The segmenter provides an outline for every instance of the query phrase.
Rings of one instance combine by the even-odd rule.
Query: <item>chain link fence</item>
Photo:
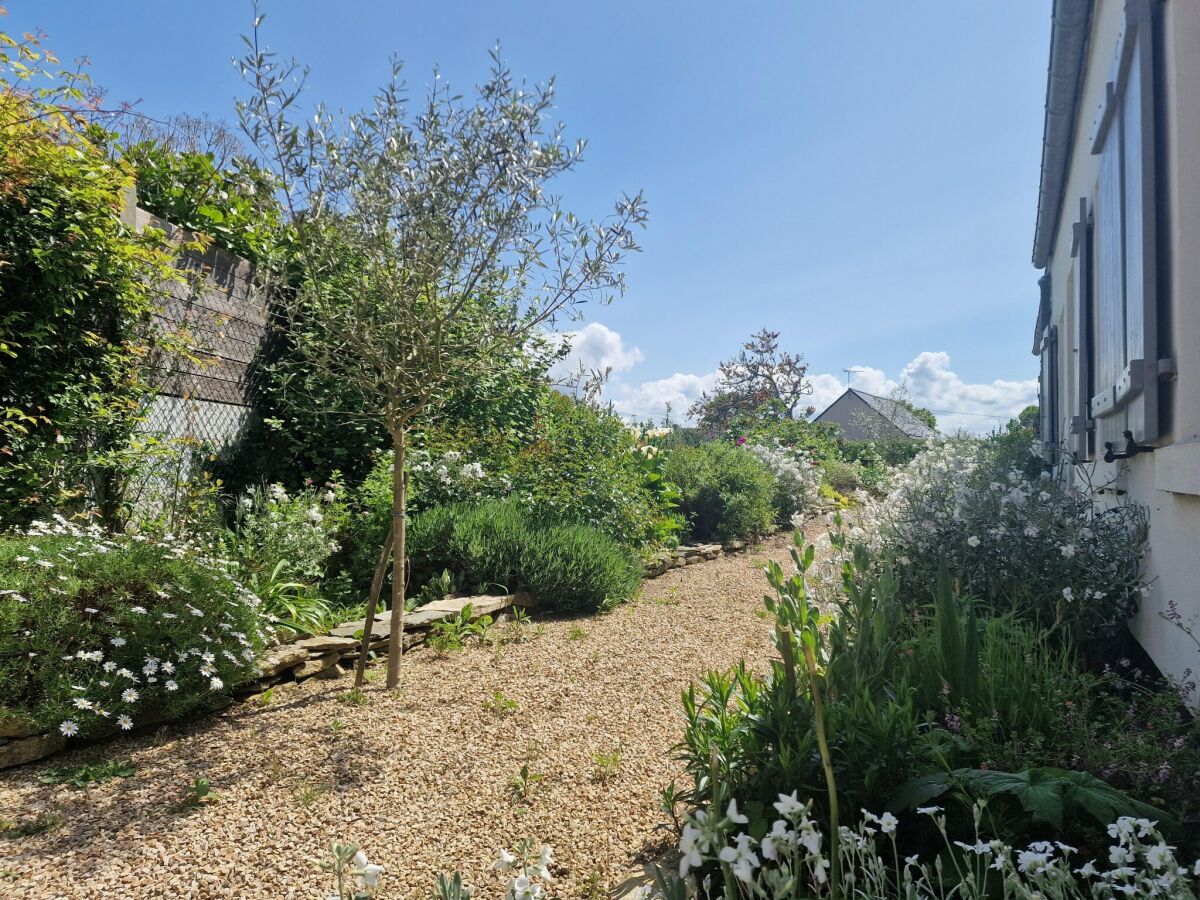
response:
[[[266,334],[268,314],[260,292],[255,290],[253,267],[248,262],[216,247],[201,253],[191,250],[181,253],[175,264],[184,276],[180,282],[172,284],[157,316],[163,330],[188,333],[191,345],[190,352],[159,360],[152,365],[154,382],[158,390],[141,430],[169,440],[179,441],[212,452],[228,446],[236,440],[251,413],[247,401],[252,384],[254,364]],[[139,225],[150,225],[172,234],[177,228],[138,209]]]

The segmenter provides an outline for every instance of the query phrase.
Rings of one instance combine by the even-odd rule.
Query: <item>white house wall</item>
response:
[[[1166,205],[1165,218],[1160,218],[1160,241],[1169,242],[1160,291],[1166,291],[1168,323],[1160,355],[1174,356],[1178,373],[1174,384],[1164,392],[1164,430],[1156,452],[1141,454],[1124,463],[1095,463],[1094,482],[1116,479],[1112,502],[1133,501],[1149,513],[1151,547],[1145,567],[1150,589],[1132,626],[1135,635],[1162,670],[1177,677],[1200,672],[1200,648],[1186,635],[1161,617],[1172,600],[1200,640],[1200,3],[1195,0],[1165,0],[1158,53],[1164,92],[1159,104],[1160,196]],[[1124,20],[1124,0],[1096,0],[1085,75],[1064,202],[1048,268],[1051,281],[1051,318],[1059,333],[1060,435],[1070,435],[1070,416],[1078,414],[1073,300],[1072,231],[1081,197],[1093,197],[1101,158],[1090,153],[1090,131],[1102,100]]]

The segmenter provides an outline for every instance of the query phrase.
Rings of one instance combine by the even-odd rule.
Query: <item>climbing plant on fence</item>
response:
[[[140,234],[120,222],[125,191],[134,182],[130,168],[110,160],[69,118],[47,115],[43,106],[5,81],[0,96],[0,527],[21,523],[48,510],[73,506],[94,508],[110,526],[120,518],[124,482],[136,457],[128,443],[151,391],[145,372],[155,353],[180,352],[187,343],[182,334],[168,334],[153,323],[153,313],[166,281],[176,277],[162,233],[150,230]]]

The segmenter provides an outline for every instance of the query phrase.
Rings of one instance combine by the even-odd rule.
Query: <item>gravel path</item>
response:
[[[80,790],[38,783],[39,764],[0,774],[0,818],[21,822],[46,813],[62,822],[45,834],[0,840],[0,897],[39,898],[324,898],[328,882],[317,866],[332,839],[358,843],[386,869],[381,898],[426,898],[437,872],[461,868],[480,900],[500,897],[500,878],[488,869],[500,850],[528,834],[555,847],[557,895],[601,898],[642,858],[660,851],[671,839],[656,800],[661,789],[681,772],[669,749],[681,737],[679,691],[710,667],[726,667],[743,658],[759,669],[771,653],[768,622],[757,615],[765,583],[756,570],[768,555],[784,560],[790,538],[779,535],[755,550],[671,571],[645,585],[641,600],[603,616],[543,622],[528,641],[443,655],[421,648],[406,655],[400,695],[390,696],[374,681],[363,704],[345,702],[349,678],[280,686],[269,705],[250,700],[200,723],[114,741],[53,759],[54,767],[103,760],[133,760],[137,775]],[[198,776],[209,779],[219,798],[198,808],[182,808],[188,787]],[[514,799],[511,782],[524,764],[539,778],[524,799]],[[597,778],[597,755],[620,754],[611,778]],[[504,714],[483,707],[499,691],[518,706]]]

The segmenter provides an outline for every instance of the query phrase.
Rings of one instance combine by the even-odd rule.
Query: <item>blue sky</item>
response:
[[[651,212],[643,252],[628,266],[629,293],[610,307],[588,311],[589,327],[576,338],[577,354],[589,364],[616,363],[608,396],[628,415],[658,414],[667,399],[680,411],[747,334],[765,325],[782,332],[783,345],[809,358],[818,407],[836,395],[845,367],[862,367],[855,383],[883,394],[904,380],[913,399],[938,409],[1007,415],[1034,397],[1035,359],[1029,354],[1038,276],[1030,264],[1050,23],[1046,0],[871,0],[763,2],[475,2],[405,3],[278,0],[267,7],[266,35],[272,46],[312,65],[311,95],[335,106],[359,106],[386,75],[389,53],[405,59],[411,88],[423,89],[436,62],[450,83],[468,89],[486,70],[487,51],[498,38],[515,71],[534,81],[557,75],[559,114],[571,135],[589,139],[588,159],[561,187],[568,205],[583,215],[603,215],[620,192],[644,189]],[[95,80],[153,117],[183,112],[230,119],[242,87],[231,61],[251,20],[249,4],[231,0],[202,5],[139,0],[108,4],[85,0],[10,0],[6,31],[42,28],[62,59],[88,54]],[[993,419],[942,415],[943,424],[987,427]]]

